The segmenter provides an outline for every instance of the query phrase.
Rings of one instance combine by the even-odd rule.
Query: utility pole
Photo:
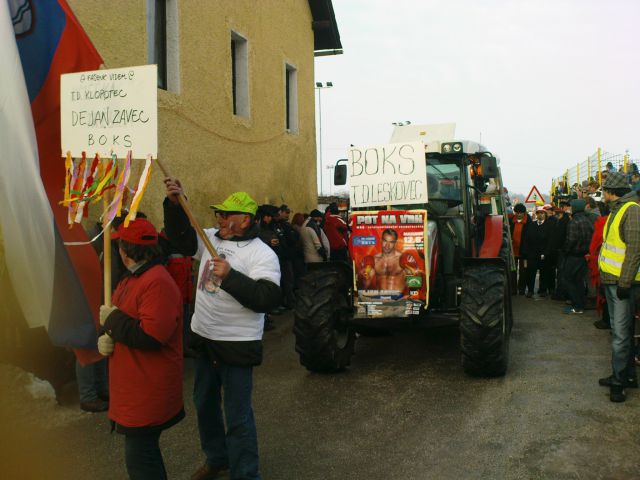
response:
[[[320,176],[320,187],[319,196],[323,195],[323,168],[322,145],[322,121],[321,98],[321,90],[327,88],[333,88],[333,83],[329,81],[325,83],[321,82],[315,82],[315,89],[318,90],[318,100],[319,122],[319,136],[318,143],[319,157],[317,170]]]

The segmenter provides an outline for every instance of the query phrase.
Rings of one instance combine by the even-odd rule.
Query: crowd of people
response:
[[[517,266],[512,279],[513,291],[528,298],[549,297],[567,304],[563,312],[569,315],[582,315],[586,308],[596,308],[600,317],[593,325],[600,329],[610,329],[612,334],[612,374],[599,380],[599,385],[609,387],[611,402],[622,402],[626,400],[625,389],[638,387],[636,366],[639,362],[638,347],[635,342],[635,327],[638,295],[640,291],[640,192],[630,183],[633,177],[621,172],[609,171],[605,177],[598,200],[586,193],[579,198],[559,202],[555,207],[550,204],[537,207],[531,217],[523,204],[516,204],[510,220],[513,250]],[[536,277],[539,282],[535,292]]]
[[[311,263],[348,259],[348,227],[336,204],[329,205],[324,213],[317,210],[292,215],[289,206],[259,205],[246,192],[236,192],[212,207],[219,227],[203,230],[214,253],[196,233],[178,199],[183,193],[180,181],[167,178],[163,208],[165,229],[161,233],[145,218],[137,218],[126,227],[119,225],[113,234],[116,257],[113,304],[101,306],[98,351],[109,360],[107,389],[104,363],[78,369],[82,403],[87,411],[108,411],[116,431],[125,437],[125,465],[131,479],[166,479],[159,439],[162,432],[185,417],[182,400],[184,354],[193,357],[195,374],[193,395],[204,462],[191,476],[192,480],[216,479],[229,469],[231,478],[260,479],[257,436],[252,406],[252,368],[262,363],[262,333],[274,326],[271,317],[294,307],[296,285]],[[549,297],[567,303],[563,313],[580,316],[587,308],[596,308],[602,317],[594,326],[612,330],[612,373],[598,381],[609,389],[612,402],[624,402],[626,388],[637,388],[635,333],[636,296],[640,293],[640,199],[624,173],[610,172],[602,185],[602,202],[588,196],[538,207],[531,217],[522,203],[515,206],[510,222],[516,268],[512,280],[514,292],[529,298]],[[191,272],[192,259],[200,263],[193,284]]]
[[[296,286],[310,263],[348,258],[348,227],[334,202],[323,213],[316,209],[307,214],[297,213],[292,216],[288,206],[258,205],[246,192],[234,192],[223,203],[211,205],[219,227],[204,230],[204,234],[216,251],[213,255],[192,226],[178,199],[183,192],[179,180],[166,179],[166,196],[163,206],[165,227],[159,234],[143,213],[126,227],[118,217],[112,224],[112,277],[113,305],[100,306],[100,327],[97,349],[107,360],[84,366],[76,364],[81,409],[91,412],[108,411],[114,430],[125,437],[125,464],[129,478],[140,480],[167,478],[159,442],[162,431],[180,422],[185,416],[183,401],[183,358],[193,357],[195,375],[193,395],[201,446],[206,461],[191,476],[192,480],[217,479],[227,471],[233,479],[260,479],[256,428],[252,405],[252,368],[262,363],[262,334],[274,326],[272,317],[294,307]],[[200,263],[196,273],[191,270],[193,260]]]
[[[295,301],[295,291],[299,281],[306,272],[308,264],[333,260],[348,260],[348,227],[336,203],[330,203],[324,214],[316,209],[308,213],[295,213],[290,219],[291,211],[286,203],[279,207],[267,204],[258,207],[256,217],[260,239],[270,247],[278,257],[281,274],[281,286],[283,293],[281,304],[266,315],[265,330],[274,329],[272,315],[277,315],[293,308]]]
[[[631,189],[635,191],[640,191],[640,171],[637,165],[633,162],[626,165],[622,164],[617,168],[610,161],[606,163],[605,168],[594,177],[587,178],[570,186],[566,175],[563,179],[559,179],[552,190],[552,199],[565,198],[582,198],[586,199],[591,198],[602,201],[602,185],[610,173],[615,173],[624,175]]]

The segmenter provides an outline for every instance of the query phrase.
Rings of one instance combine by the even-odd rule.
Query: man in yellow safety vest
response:
[[[611,320],[612,332],[612,375],[599,380],[600,385],[610,387],[610,400],[614,402],[625,402],[625,388],[638,388],[638,383],[634,355],[634,347],[633,343],[636,296],[640,291],[640,205],[635,191],[631,191],[626,176],[622,173],[614,172],[609,174],[603,184],[604,200],[610,208],[610,214],[603,232],[603,242],[598,262],[602,285],[604,289]]]

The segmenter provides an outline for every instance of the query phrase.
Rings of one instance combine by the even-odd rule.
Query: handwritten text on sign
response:
[[[419,204],[428,202],[427,193],[426,170],[424,147],[423,142],[413,142],[364,147],[354,147],[349,150],[350,194],[351,207],[408,204]]]
[[[65,74],[61,76],[61,115],[62,155],[71,150],[72,157],[80,157],[83,150],[91,157],[97,152],[102,156],[109,156],[112,150],[120,158],[124,158],[129,150],[132,150],[134,158],[144,158],[149,154],[157,158],[157,65],[143,66]]]

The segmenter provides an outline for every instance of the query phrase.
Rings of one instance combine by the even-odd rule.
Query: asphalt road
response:
[[[349,372],[335,375],[310,374],[298,364],[289,316],[278,317],[277,329],[265,335],[265,364],[255,370],[255,405],[263,479],[325,480],[330,479],[640,479],[640,391],[629,390],[626,404],[610,403],[607,389],[597,386],[597,379],[610,372],[610,333],[593,328],[594,312],[572,317],[561,314],[562,303],[515,297],[515,321],[511,341],[510,368],[504,379],[473,379],[462,374],[456,328],[397,333],[387,337],[361,337]],[[73,401],[40,419],[36,410],[28,423],[39,427],[24,428],[21,418],[12,418],[0,450],[9,459],[2,460],[0,478],[50,478],[111,480],[125,478],[122,437],[110,433],[106,415],[81,413]],[[185,380],[186,420],[161,436],[169,478],[184,479],[202,462],[190,393],[193,381],[190,365]]]

